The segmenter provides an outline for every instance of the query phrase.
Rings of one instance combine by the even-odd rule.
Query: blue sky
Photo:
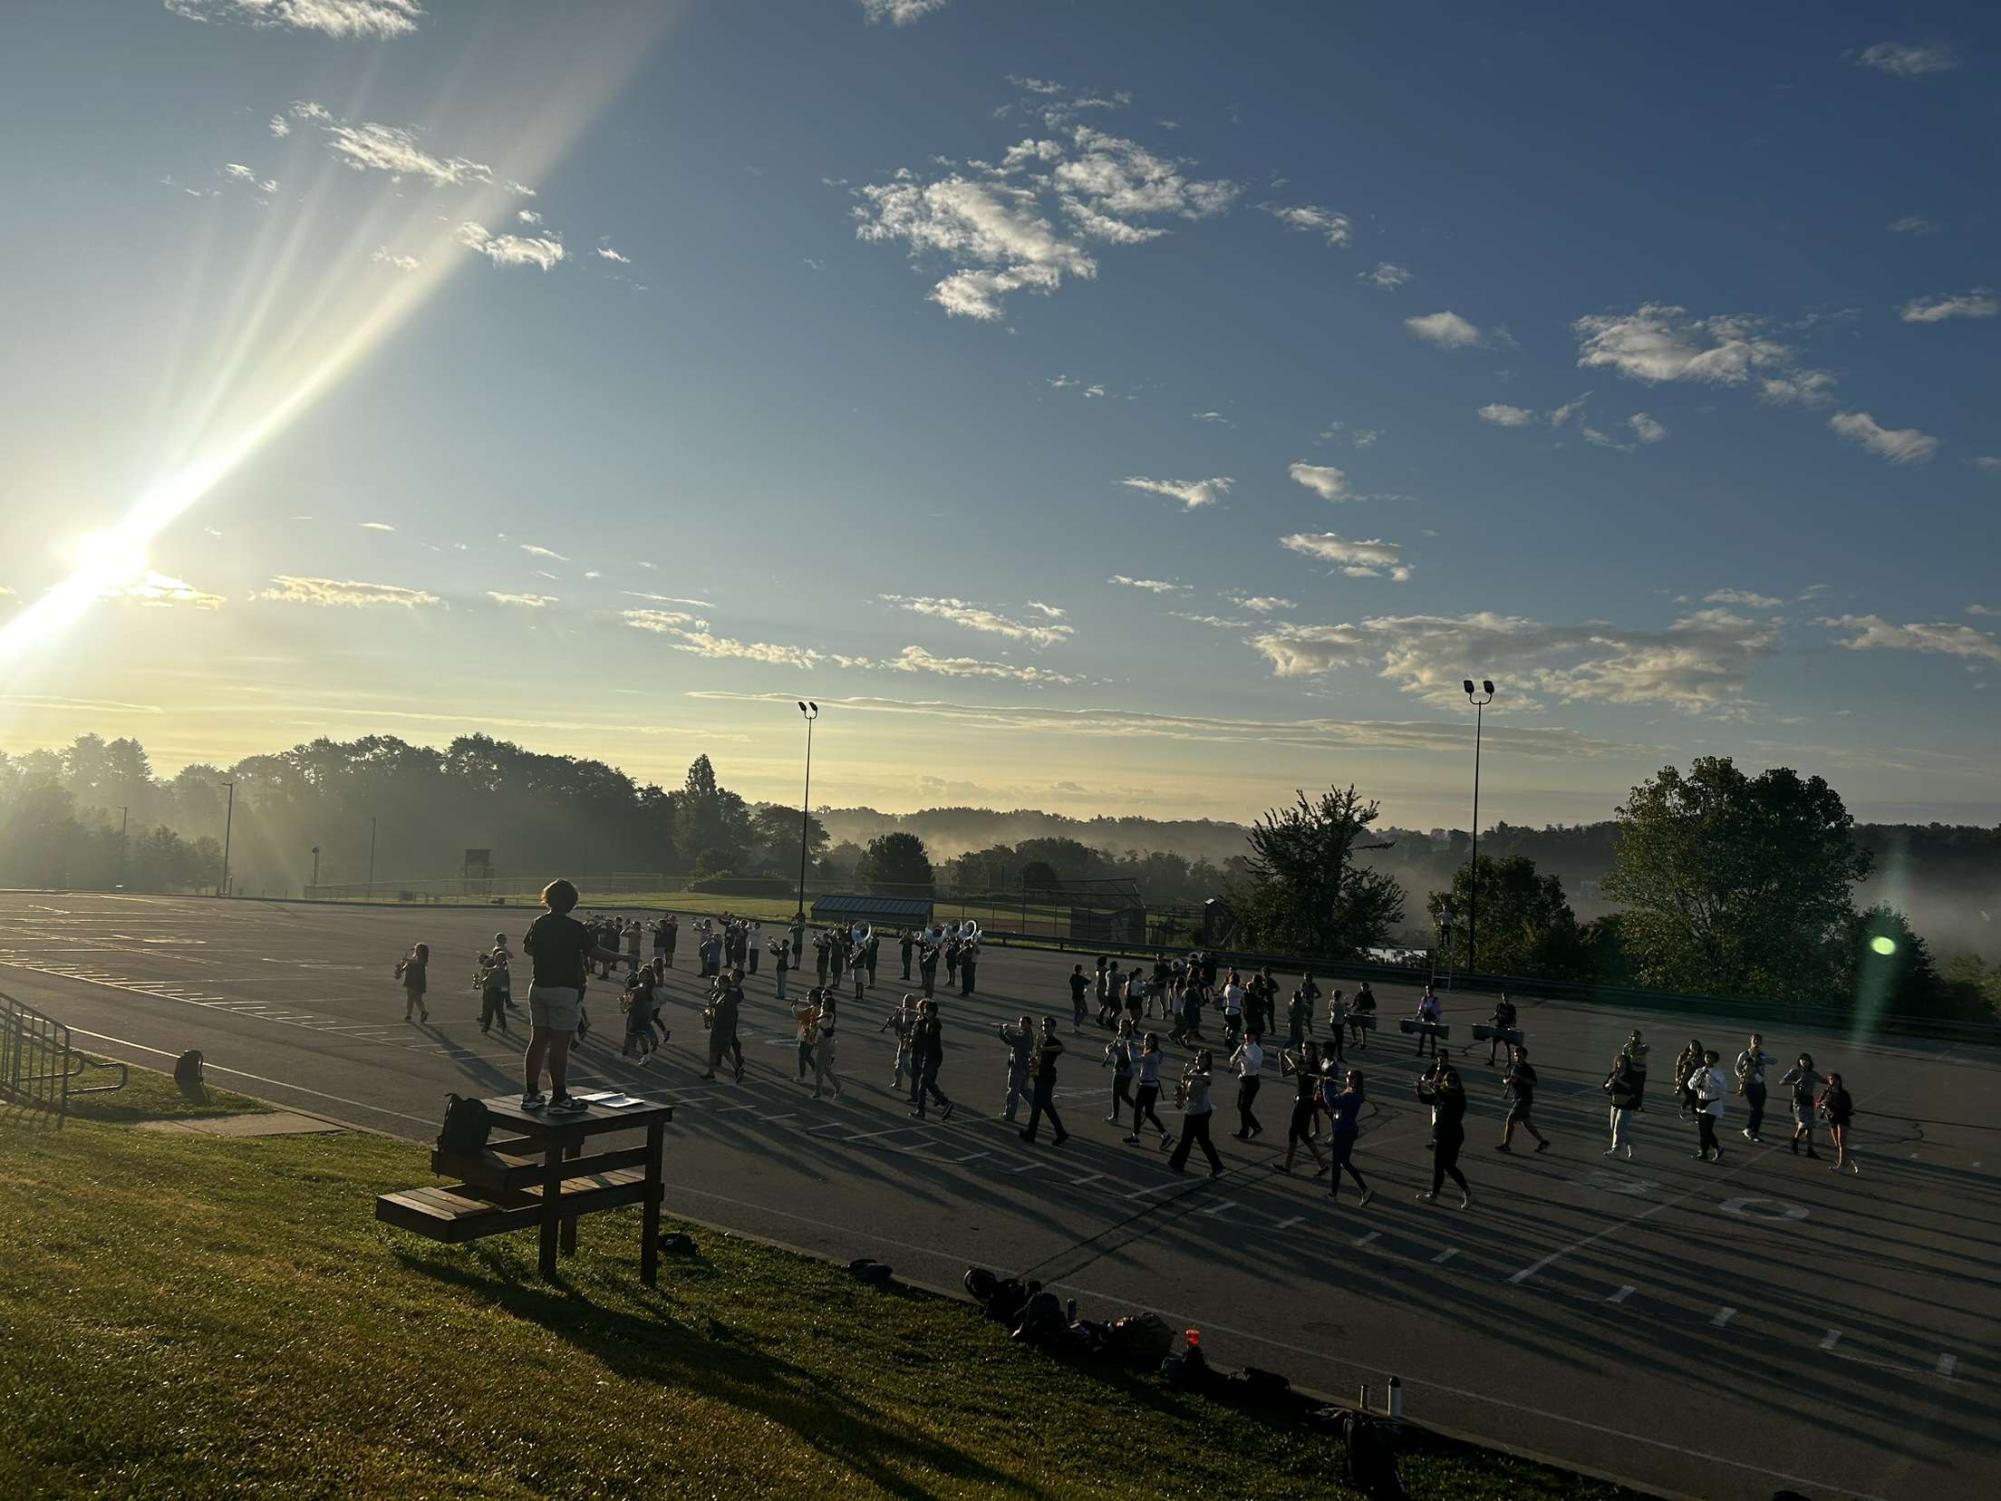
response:
[[[1247,816],[1300,785],[1356,780],[1405,824],[1465,823],[1467,675],[1496,679],[1483,813],[1519,822],[1599,818],[1647,771],[1705,752],[1823,772],[1865,816],[1995,821],[1999,617],[1994,18],[1978,6],[1683,7],[1030,3],[457,4],[446,0],[82,0],[10,6],[0,56],[0,273],[13,293],[0,395],[0,749],[19,751],[91,729],[139,735],[165,766],[377,729],[435,742],[475,726],[670,779],[701,749],[748,795],[787,797],[797,768],[796,696],[824,703],[815,798]]]

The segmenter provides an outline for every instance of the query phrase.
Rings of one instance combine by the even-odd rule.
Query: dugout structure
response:
[[[814,898],[811,919],[816,925],[849,927],[857,921],[885,929],[922,928],[931,925],[934,902],[929,898],[859,894],[830,894]]]
[[[1035,931],[1034,917],[1039,911],[1062,921],[1069,939],[1090,945],[1120,947],[1147,943],[1147,909],[1136,882],[1128,878],[1059,879],[1024,884],[1021,900],[1022,931]]]

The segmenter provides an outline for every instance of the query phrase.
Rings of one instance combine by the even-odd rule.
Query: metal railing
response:
[[[59,1127],[67,1115],[72,1096],[108,1092],[123,1088],[130,1078],[127,1064],[98,1061],[72,1047],[69,1027],[11,997],[0,993],[0,1099],[11,1105],[53,1114]],[[116,1083],[79,1085],[74,1081],[99,1069],[117,1073]]]

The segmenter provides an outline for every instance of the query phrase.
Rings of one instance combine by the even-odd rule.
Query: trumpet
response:
[[[1177,1082],[1176,1088],[1175,1105],[1180,1108],[1186,1105],[1194,1082],[1201,1072],[1199,1065],[1192,1060],[1184,1069]]]

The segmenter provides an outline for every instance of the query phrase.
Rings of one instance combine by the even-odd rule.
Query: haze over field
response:
[[[867,3],[488,5],[439,0],[177,1],[11,6],[0,51],[0,274],[12,290],[0,428],[0,748],[18,754],[90,731],[142,739],[165,773],[325,736],[494,734],[671,784],[705,751],[752,800],[796,799],[799,696],[821,702],[815,803],[900,810],[956,804],[1241,821],[1300,787],[1355,781],[1405,828],[1466,824],[1471,734],[1460,679],[1492,676],[1483,810],[1517,825],[1598,821],[1649,771],[1707,753],[1825,773],[1865,821],[1998,822],[1994,544],[2001,462],[1990,399],[2001,313],[1990,197],[1996,19],[1988,7],[1684,5],[1665,19],[1604,7],[1548,16],[1471,6]]]

